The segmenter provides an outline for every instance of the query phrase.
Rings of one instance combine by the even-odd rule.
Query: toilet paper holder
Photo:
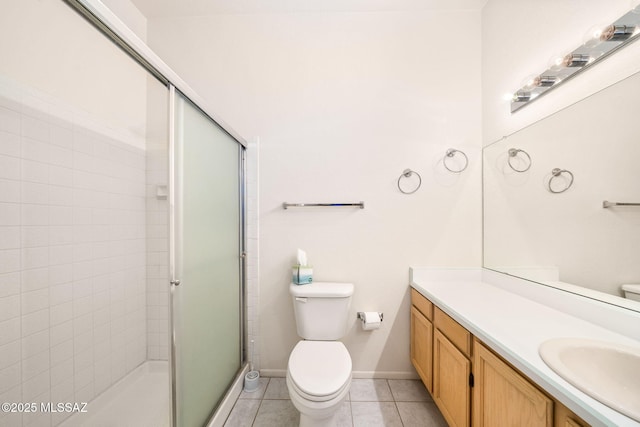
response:
[[[363,321],[365,320],[364,312],[357,312],[357,319]],[[384,321],[383,320],[383,314],[382,312],[378,312],[378,314],[380,318],[380,322]]]

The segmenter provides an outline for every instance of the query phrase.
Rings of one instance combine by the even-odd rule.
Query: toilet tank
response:
[[[352,283],[318,282],[314,282],[310,284],[300,285],[290,284],[290,291],[293,301],[297,332],[300,337],[307,340],[328,341],[338,340],[346,334],[348,323],[349,309],[354,287]]]

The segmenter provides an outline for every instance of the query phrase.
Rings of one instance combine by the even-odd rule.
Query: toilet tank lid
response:
[[[623,284],[621,287],[624,291],[637,294],[640,294],[640,284]]]
[[[354,285],[351,283],[327,282],[313,282],[313,283],[301,285],[291,284],[290,287],[290,294],[295,297],[326,298],[343,298],[350,297],[353,293]]]

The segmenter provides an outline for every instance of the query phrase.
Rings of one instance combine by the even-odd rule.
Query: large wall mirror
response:
[[[626,205],[603,207],[603,201],[640,204],[640,75],[639,72],[534,124],[485,147],[483,156],[484,228],[484,267],[640,311],[640,304],[622,298],[621,285],[640,283],[640,206]]]

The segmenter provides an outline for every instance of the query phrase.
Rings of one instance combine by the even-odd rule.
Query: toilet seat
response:
[[[294,389],[301,397],[311,401],[321,402],[330,400],[342,393],[344,389],[350,385],[352,364],[350,356],[344,344],[338,341],[299,341],[291,353],[289,359],[287,376],[288,376]]]

